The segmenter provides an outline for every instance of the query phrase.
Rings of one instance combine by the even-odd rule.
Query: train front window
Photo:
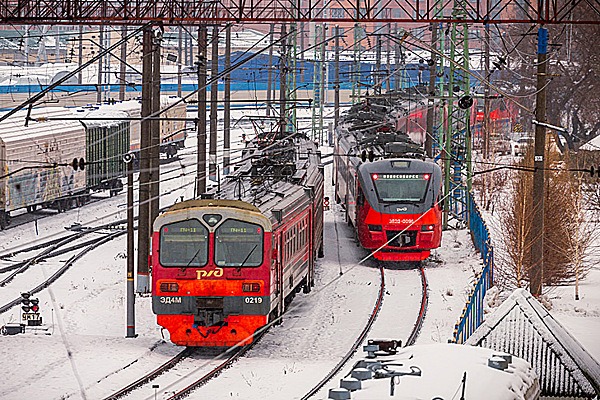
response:
[[[182,268],[206,266],[208,259],[208,230],[196,218],[165,225],[161,228],[160,235],[160,264],[165,267],[178,267]]]
[[[372,174],[372,179],[374,183],[379,200],[383,202],[413,203],[422,202],[425,198],[428,185],[431,175],[429,174],[392,174],[382,173],[380,174]]]
[[[254,224],[237,220],[229,219],[221,224],[216,230],[214,247],[215,251],[215,262],[218,266],[225,267],[254,267],[262,265],[264,232],[261,226]]]

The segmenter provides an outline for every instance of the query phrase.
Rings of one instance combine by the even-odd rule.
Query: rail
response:
[[[494,250],[492,245],[489,231],[486,224],[474,199],[472,193],[468,193],[468,222],[474,246],[479,252],[482,258],[484,265],[481,272],[477,276],[459,320],[454,329],[453,338],[453,343],[464,343],[467,339],[481,324],[484,318],[483,305],[486,292],[493,284],[494,260]]]

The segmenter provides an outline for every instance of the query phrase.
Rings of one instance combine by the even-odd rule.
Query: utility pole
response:
[[[123,39],[127,36],[127,28],[124,24],[121,28],[121,38],[123,41],[120,48],[120,77],[119,82],[120,80],[119,93],[119,101],[125,101],[126,83],[126,66],[125,62],[127,55],[127,41]]]
[[[127,330],[126,337],[131,338],[136,337],[135,330],[135,304],[134,281],[134,258],[135,254],[134,243],[134,226],[133,191],[133,156],[127,154],[123,157],[127,167],[127,279]]]
[[[537,65],[536,106],[535,114],[537,122],[535,129],[534,157],[533,196],[533,222],[531,234],[531,268],[529,274],[531,294],[537,297],[541,295],[542,290],[544,259],[544,214],[545,178],[544,163],[546,128],[542,124],[546,122],[546,89],[547,67],[547,52],[548,32],[546,28],[540,27],[538,30],[538,38]]]
[[[387,72],[386,77],[387,75],[386,84],[387,92],[391,92],[391,72],[392,74],[391,65],[391,25],[392,24],[388,23],[386,29],[386,34],[387,32],[386,39],[387,37],[386,44],[386,70]]]
[[[189,65],[194,65],[194,55],[193,36],[191,33],[188,35],[189,43],[189,48],[188,46],[189,51],[188,56],[189,56],[188,61],[189,59]]]
[[[335,41],[334,39],[335,47],[335,66],[334,77],[335,81],[334,86],[334,124],[336,128],[340,118],[340,78],[339,73],[340,51],[339,40],[340,30],[337,24],[334,29],[335,35]]]
[[[209,180],[215,182],[217,179],[216,168],[217,170],[217,122],[218,116],[217,112],[218,104],[218,79],[215,78],[218,76],[218,56],[219,34],[217,25],[214,25],[212,32],[212,45],[211,68],[210,109],[210,132],[209,155]]]
[[[178,45],[177,68],[177,96],[182,98],[182,62],[183,64],[182,55],[182,49],[183,29],[181,25],[178,28]],[[187,44],[186,47],[187,49]]]
[[[98,60],[97,84],[97,97],[96,99],[98,104],[101,104],[102,100],[102,94],[103,72],[103,61],[104,57],[99,57]],[[104,25],[100,25],[99,33],[98,48],[98,52],[101,53],[103,48]]]
[[[269,46],[270,44],[269,51],[268,60],[267,81],[266,106],[266,116],[269,117],[271,113],[272,103],[272,88],[273,84],[272,80],[273,54],[273,46],[274,24],[270,24],[269,39]]]
[[[150,236],[152,235],[153,227],[153,223],[159,213],[160,205],[160,187],[160,140],[161,122],[158,118],[160,116],[161,104],[160,88],[161,82],[160,64],[161,60],[161,45],[162,35],[158,34],[153,36],[153,57],[152,80],[152,115],[157,119],[151,121],[152,131],[151,129],[150,166],[149,176],[150,188],[150,211],[148,223]]]
[[[197,63],[198,69],[198,126],[197,154],[198,152],[197,165],[196,192],[197,197],[206,192],[206,70],[207,30],[206,25],[200,25],[198,32],[198,59]]]
[[[230,134],[231,130],[230,126],[231,90],[231,84],[229,70],[231,67],[231,24],[226,25],[225,52],[224,68],[227,72],[224,77],[225,84],[224,87],[224,138],[223,161],[223,175],[228,175],[230,167]]]
[[[483,156],[485,160],[489,159],[490,145],[490,116],[489,116],[491,107],[490,100],[490,84],[484,84],[484,104],[483,127],[483,135],[482,139],[483,149]],[[484,66],[485,70],[485,79],[489,82],[491,81],[490,70],[490,56],[489,47],[490,35],[489,24],[486,23],[484,33],[484,44],[485,62]],[[484,173],[484,179],[487,179],[485,175]]]
[[[437,70],[437,59],[435,51],[431,51],[430,55],[431,59],[429,70],[429,90],[427,102],[428,106],[427,111],[425,141],[425,150],[428,157],[433,158],[433,135],[434,133],[433,126],[435,110],[435,101],[436,87],[435,89]],[[437,43],[437,23],[431,23],[431,48],[435,50]]]
[[[283,39],[287,34],[286,25],[282,23],[281,30],[281,44],[282,48],[281,52],[279,68],[280,68],[280,109],[279,132],[281,137],[285,137],[286,133],[287,121],[287,107],[286,100],[287,90],[286,86],[287,80],[287,40]]]
[[[402,88],[401,83],[400,69],[401,53],[401,47],[400,43],[396,42],[394,48],[395,46],[394,53],[394,90],[397,91]],[[399,35],[398,27],[397,22],[394,26],[394,34]]]
[[[79,25],[79,34],[78,57],[78,67],[81,68],[83,61],[83,25]],[[29,38],[25,38],[25,46],[26,66],[29,62],[29,55],[27,43]],[[83,84],[83,73],[81,69],[78,73],[78,84]],[[26,32],[28,37],[29,32],[28,28]]]
[[[382,90],[382,76],[381,59],[382,55],[381,51],[382,45],[381,34],[377,34],[376,39],[376,63],[375,67],[376,71],[374,75],[374,91],[373,89],[374,94],[381,94]]]
[[[138,252],[137,293],[149,293],[149,270],[148,266],[150,229],[149,228],[150,206],[149,202],[150,196],[149,175],[151,151],[150,150],[152,121],[147,118],[151,115],[152,105],[152,87],[153,41],[154,37],[152,27],[148,26],[143,31],[142,79],[141,130],[140,134],[139,187],[138,238]]]

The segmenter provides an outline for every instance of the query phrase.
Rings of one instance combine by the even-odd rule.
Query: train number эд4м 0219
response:
[[[247,304],[261,304],[263,301],[262,297],[245,297],[244,302]]]

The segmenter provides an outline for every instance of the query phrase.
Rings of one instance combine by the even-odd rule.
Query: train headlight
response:
[[[373,180],[375,181],[376,179],[377,181],[379,177],[378,174],[375,173],[371,175]]]
[[[164,282],[160,284],[160,291],[163,292],[178,292],[179,288],[178,283]]]
[[[380,225],[373,225],[369,224],[368,227],[369,230],[375,232],[382,232],[382,226]]]
[[[245,292],[259,292],[260,290],[260,284],[258,283],[243,283],[242,286],[242,291]]]
[[[435,225],[431,224],[424,224],[426,225],[422,225],[421,230],[423,232],[433,232],[435,228]]]
[[[429,180],[430,178],[430,174],[424,174],[423,177],[424,180]]]

